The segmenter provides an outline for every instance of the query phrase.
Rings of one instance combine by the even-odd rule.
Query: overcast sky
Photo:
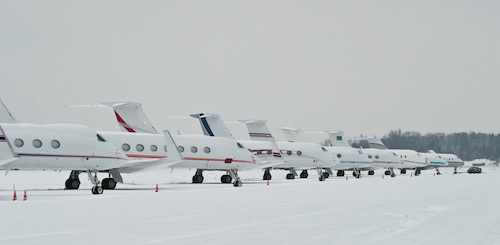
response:
[[[142,101],[144,110],[157,128],[186,133],[202,133],[195,119],[171,119],[167,117],[199,112],[214,112],[222,115],[227,122],[242,119],[265,119],[273,131],[285,126],[295,125],[306,131],[343,130],[347,136],[368,135],[383,136],[393,129],[422,132],[469,132],[500,133],[500,1],[351,1],[184,1],[8,1],[0,0],[0,97],[19,121],[39,123],[80,123],[99,130],[118,130],[111,109],[97,109],[67,108],[63,105],[82,104],[95,104],[105,101]],[[246,137],[244,125],[231,124],[237,138]]]

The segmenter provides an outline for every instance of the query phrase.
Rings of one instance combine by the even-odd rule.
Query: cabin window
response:
[[[152,145],[151,144],[150,149],[152,152],[156,152],[158,148],[156,145]]]
[[[267,150],[267,154],[270,155],[272,154],[272,150]]]
[[[198,151],[197,147],[193,146],[191,148],[191,152],[194,153],[196,153]]]
[[[337,154],[337,157],[340,158],[343,156],[341,154]]]
[[[178,146],[178,150],[180,153],[184,152],[184,147],[182,146]]]
[[[379,159],[379,156],[377,155],[376,154],[375,159]]]
[[[98,134],[97,135],[98,142],[106,142],[106,141],[103,137]]]
[[[208,154],[209,153],[211,152],[211,149],[208,147],[204,147],[204,152]]]
[[[367,156],[369,157],[367,158],[372,159],[372,156],[370,155]]]
[[[255,152],[259,155],[262,154],[262,150],[258,150]]]
[[[302,152],[301,151],[297,151],[297,155],[300,156],[302,155]]]
[[[22,147],[24,145],[24,141],[23,140],[18,138],[19,139],[15,139],[14,144],[16,147]]]
[[[292,151],[288,150],[287,153],[287,155],[292,155]]]
[[[51,143],[52,148],[56,149],[60,147],[60,142],[57,140],[52,140]]]
[[[34,139],[36,140],[33,140],[33,146],[36,148],[40,148],[42,146],[42,142],[38,139]]]
[[[165,144],[164,148],[163,148],[165,152],[169,152],[167,150],[167,146]]]
[[[144,146],[142,144],[138,144],[136,145],[136,149],[138,152],[142,152],[144,150]]]
[[[130,149],[130,145],[125,143],[122,145],[122,149],[125,151],[129,151]]]

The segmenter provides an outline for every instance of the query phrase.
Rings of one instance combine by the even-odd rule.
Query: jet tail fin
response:
[[[135,102],[104,102],[101,104],[108,106],[113,107],[117,121],[122,132],[141,133],[150,133],[157,134],[158,132],[153,126],[143,111],[141,103]]]
[[[17,122],[15,118],[13,116],[8,110],[4,103],[0,99],[0,123],[15,123]]]
[[[345,137],[343,131],[340,131],[336,130],[334,131],[327,131],[328,135],[329,134],[332,145],[332,146],[341,147],[350,147],[349,143],[347,142]]]
[[[262,120],[240,120],[238,121],[246,124],[251,140],[260,141],[269,141],[274,142],[275,140],[267,126],[266,121]]]
[[[199,113],[195,114],[191,114],[190,116],[199,120],[203,133],[208,136],[234,138],[222,120],[220,115],[212,113]]]
[[[284,127],[280,129],[282,130],[282,131],[290,142],[311,142],[307,137],[303,131],[301,129],[293,127]]]

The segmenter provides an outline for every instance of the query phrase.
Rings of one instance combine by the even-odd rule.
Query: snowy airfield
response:
[[[190,184],[194,170],[181,170],[124,175],[125,184],[119,184],[116,190],[105,190],[103,195],[91,195],[91,185],[85,174],[81,174],[82,185],[79,190],[63,190],[63,184],[70,172],[38,171],[12,171],[6,176],[0,177],[0,244],[214,244],[462,244],[500,244],[500,192],[498,188],[500,168],[485,167],[482,174],[452,174],[452,169],[441,169],[443,175],[437,176],[434,170],[427,170],[417,177],[410,174],[399,175],[395,178],[382,177],[383,171],[379,170],[372,176],[363,175],[363,179],[332,177],[320,183],[314,171],[310,171],[309,179],[285,180],[285,171],[272,171],[273,177],[269,185],[262,178],[262,171],[239,172],[244,184],[240,189],[228,184],[221,184],[219,179],[222,172],[204,172],[205,184]],[[17,190],[18,201],[12,201],[14,184]],[[27,190],[28,200],[23,202],[23,190]],[[159,184],[159,191],[155,192],[155,185]]]

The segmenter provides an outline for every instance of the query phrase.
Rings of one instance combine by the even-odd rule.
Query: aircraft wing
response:
[[[10,158],[6,159],[0,160],[0,169],[1,167],[2,166],[15,161],[19,159],[20,158]]]

